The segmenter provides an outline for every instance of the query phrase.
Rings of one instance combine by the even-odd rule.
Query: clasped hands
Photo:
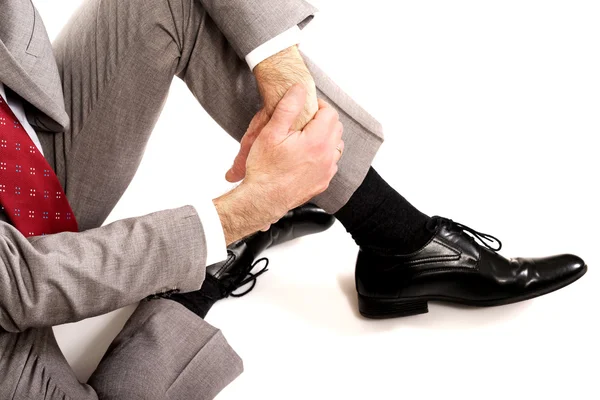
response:
[[[343,153],[344,144],[342,140],[343,126],[335,109],[324,101],[318,99],[318,109],[313,117],[303,129],[299,130],[294,127],[307,102],[307,91],[303,84],[295,84],[286,93],[276,106],[270,118],[264,110],[258,111],[241,142],[240,150],[231,169],[226,173],[226,179],[231,182],[244,181],[232,191],[214,201],[222,223],[227,244],[259,230],[264,229],[281,218],[287,211],[300,205],[326,190],[338,169],[337,164]]]
[[[342,140],[343,128],[336,110],[324,101],[318,99],[318,109],[312,120],[300,131],[293,128],[305,106],[307,93],[303,85],[297,84],[291,87],[276,107],[271,117],[267,120],[265,110],[260,111],[253,119],[243,139],[232,170],[228,171],[226,178],[233,182],[243,179],[245,183],[258,185],[263,188],[265,197],[277,212],[268,223],[274,223],[289,210],[306,202],[326,189],[338,169],[337,164],[342,155],[344,144]]]
[[[317,98],[315,82],[295,45],[259,63],[253,70],[264,106],[253,118],[240,144],[240,149],[231,168],[226,174],[226,179],[231,182],[243,181],[236,188],[213,201],[221,221],[227,245],[259,230],[265,230],[290,210],[306,202],[327,189],[338,168],[337,164],[343,154],[344,144],[342,140],[343,128],[337,112],[332,106]]]

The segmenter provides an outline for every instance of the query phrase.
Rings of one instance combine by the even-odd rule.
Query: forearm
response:
[[[102,227],[78,233],[67,232],[27,239],[9,224],[0,222],[0,330],[15,332],[34,327],[50,326],[70,322],[105,313],[126,305],[134,303],[152,294],[175,289],[186,291],[198,290],[203,281],[206,255],[202,239],[202,225],[194,209],[188,206],[159,212],[140,217],[124,219]]]
[[[257,65],[253,71],[257,81],[259,90],[264,102],[264,108],[268,115],[271,115],[278,103],[288,90],[295,84],[300,83],[306,88],[307,94],[305,106],[292,128],[296,130],[301,130],[313,117],[318,109],[316,90],[314,79],[306,66],[297,46],[292,46],[266,59]]]
[[[289,210],[279,201],[274,201],[272,194],[267,194],[267,190],[261,190],[260,186],[243,183],[233,190],[214,200],[213,201],[222,225],[226,243],[228,245],[253,233],[258,231],[268,224],[277,220]]]

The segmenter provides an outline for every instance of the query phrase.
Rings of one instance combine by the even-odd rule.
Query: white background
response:
[[[245,373],[220,394],[223,399],[598,399],[598,360],[598,224],[598,136],[600,132],[600,9],[597,1],[383,1],[322,0],[316,3],[322,11],[305,32],[302,48],[348,92],[384,123],[387,137],[374,165],[382,176],[425,213],[446,216],[503,239],[507,256],[540,256],[565,252],[580,254],[591,267],[585,278],[560,291],[528,302],[490,309],[474,309],[432,304],[428,315],[377,322],[358,316],[352,273],[357,247],[338,223],[330,231],[267,251],[272,267],[249,296],[220,302],[206,320],[220,328],[245,361]],[[238,147],[202,110],[180,81],[176,81],[138,174],[109,219],[118,219],[184,204],[199,196],[215,196],[232,187],[222,179]],[[87,379],[112,339],[133,309],[129,307],[111,315],[56,328],[59,342],[80,379]],[[35,0],[53,39],[81,0]]]

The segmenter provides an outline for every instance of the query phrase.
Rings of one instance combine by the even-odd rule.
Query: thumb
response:
[[[245,165],[247,154],[243,155],[240,151],[236,157],[232,166],[227,172],[225,178],[228,182],[233,183],[237,182],[241,180],[245,177],[246,170]]]
[[[234,183],[240,181],[245,177],[246,169],[246,161],[252,146],[269,119],[264,109],[261,109],[254,117],[251,122],[248,129],[241,140],[240,148],[236,157],[235,158],[231,168],[227,172],[225,178],[229,182]]]
[[[245,177],[246,169],[246,161],[251,148],[253,143],[256,138],[253,132],[249,132],[241,139],[240,149],[238,153],[235,158],[231,168],[227,171],[226,176],[226,180],[232,183],[237,182],[241,180]]]
[[[271,130],[278,132],[284,132],[287,134],[303,109],[305,105],[307,95],[307,91],[302,84],[296,84],[291,87],[280,101],[275,109],[267,126]]]

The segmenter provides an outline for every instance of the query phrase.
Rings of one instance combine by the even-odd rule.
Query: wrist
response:
[[[268,195],[268,191],[263,188],[259,185],[248,183],[244,182],[231,191],[218,198],[213,200],[216,209],[222,225],[226,243],[228,245],[249,235],[261,229],[272,222],[277,220],[288,211],[285,207],[272,201]]]
[[[299,117],[299,124],[293,128],[301,129],[310,121],[318,109],[316,86],[313,78],[296,46],[292,46],[268,58],[257,65],[254,70],[260,94],[263,100],[265,112],[270,116],[287,91],[294,85],[300,83],[307,89],[307,96],[305,108]]]

